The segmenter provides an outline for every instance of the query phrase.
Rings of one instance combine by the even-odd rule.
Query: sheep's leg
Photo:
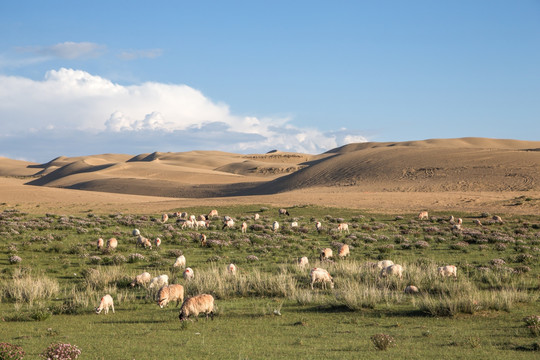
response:
[[[115,314],[114,306],[115,305],[111,304],[113,314],[114,312]]]

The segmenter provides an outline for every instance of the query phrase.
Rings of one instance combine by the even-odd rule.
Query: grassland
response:
[[[0,341],[21,345],[29,358],[36,358],[51,342],[68,342],[81,347],[83,359],[147,359],[170,358],[255,359],[283,358],[368,359],[389,356],[406,359],[425,358],[529,359],[538,352],[540,340],[524,323],[523,317],[540,313],[539,292],[540,216],[503,216],[503,223],[492,221],[491,214],[433,213],[429,220],[419,221],[413,214],[389,215],[371,214],[356,210],[309,206],[289,208],[292,217],[280,217],[276,209],[258,205],[219,207],[220,215],[229,215],[237,220],[237,229],[223,230],[217,217],[206,230],[182,230],[172,219],[161,224],[161,215],[103,214],[88,208],[84,216],[64,214],[26,214],[7,207],[0,214]],[[207,291],[214,295],[219,310],[215,320],[180,323],[174,304],[160,310],[148,289],[128,287],[133,277],[144,271],[155,275],[168,274],[172,282],[185,285],[188,296]],[[310,289],[307,269],[299,269],[294,263],[299,256],[309,256],[310,265],[327,268],[335,280],[335,290]],[[391,259],[405,267],[404,279],[382,278],[372,264],[381,259]],[[321,248],[330,247],[335,251],[342,242],[352,247],[350,258],[320,263],[317,257]],[[159,236],[163,241],[162,247],[150,250],[137,248],[132,232],[135,227],[152,240]],[[172,265],[179,254],[186,255],[188,266],[195,270],[195,279],[187,284]],[[107,292],[115,299],[116,314],[94,315],[93,309]],[[378,332],[391,335],[397,344],[383,353],[375,348],[370,337]],[[448,264],[458,265],[458,280],[437,277],[436,267]],[[98,250],[95,244],[98,237],[119,239],[119,248],[113,251]],[[463,218],[462,231],[453,230],[448,220],[450,215]],[[224,267],[232,261],[240,270],[236,278],[227,274]],[[402,290],[411,283],[419,287],[420,295],[405,295]],[[349,223],[351,234],[340,234],[335,229],[342,220]],[[210,208],[195,207],[181,210],[193,214],[206,214]],[[247,234],[241,234],[239,226],[245,220],[250,226]],[[198,240],[200,232],[207,235],[208,245],[203,247]],[[281,224],[281,230],[274,234],[271,225],[277,219]],[[318,233],[313,225],[316,220],[323,222],[323,231]],[[289,227],[292,218],[299,222],[299,228]],[[483,222],[482,226],[473,225],[474,218]],[[259,221],[252,220],[255,213],[262,215]]]

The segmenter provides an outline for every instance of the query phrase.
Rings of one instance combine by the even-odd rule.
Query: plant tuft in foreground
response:
[[[77,346],[66,343],[52,343],[41,355],[41,357],[48,360],[66,360],[77,359],[81,353],[81,350]]]
[[[8,343],[6,343],[2,342],[1,344],[0,342],[0,360],[23,359],[25,354],[24,350],[19,346]]]
[[[380,333],[381,334],[376,334],[371,336],[371,339],[376,348],[380,350],[386,350],[390,347],[392,347],[396,345],[395,340],[392,336],[386,334]]]

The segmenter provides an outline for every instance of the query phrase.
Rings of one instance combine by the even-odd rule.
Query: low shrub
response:
[[[25,353],[22,347],[8,343],[3,342],[1,343],[0,344],[0,360],[16,360],[23,359],[25,355]]]
[[[41,355],[42,358],[49,360],[55,359],[62,360],[66,360],[77,359],[81,355],[81,351],[76,345],[72,345],[68,343],[54,343],[49,346]]]

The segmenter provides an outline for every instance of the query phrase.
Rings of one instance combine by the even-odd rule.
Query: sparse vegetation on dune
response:
[[[288,207],[289,216],[280,215],[277,208],[253,205],[219,208],[219,215],[234,218],[235,226],[224,229],[222,218],[211,219],[209,227],[185,229],[175,222],[177,209],[171,209],[165,223],[163,213],[141,215],[88,213],[83,216],[54,214],[36,215],[5,208],[0,213],[0,316],[5,322],[0,329],[0,337],[11,344],[19,345],[29,354],[37,355],[54,340],[59,343],[66,338],[81,349],[83,356],[110,357],[167,356],[148,344],[157,343],[182,347],[188,357],[208,357],[212,349],[214,358],[246,357],[265,358],[302,357],[315,352],[327,358],[358,357],[378,358],[377,349],[384,349],[394,357],[441,357],[440,344],[450,346],[463,356],[473,356],[490,352],[501,358],[525,358],[534,346],[538,332],[537,320],[532,314],[538,309],[539,295],[540,218],[536,216],[503,216],[504,221],[488,221],[493,215],[437,213],[430,211],[428,219],[418,220],[418,214],[381,215],[346,209],[334,209],[312,206]],[[159,288],[150,288],[147,283],[130,286],[136,276],[144,272],[168,276],[170,284],[183,284],[186,297],[207,293],[215,297],[217,319],[180,325],[174,302],[161,310],[154,299]],[[311,268],[326,269],[333,280],[334,288],[317,285],[311,290]],[[106,293],[114,299],[115,313],[96,318],[92,311]],[[124,352],[93,338],[96,333],[113,336],[106,324],[115,323],[115,337],[127,347]],[[149,239],[161,238],[161,245],[148,248],[138,246],[134,228]],[[402,267],[402,274],[381,271],[380,260],[391,260]],[[116,249],[97,248],[97,238],[119,240]],[[209,207],[179,209],[192,214],[209,214]],[[455,264],[457,272],[442,276],[438,267]],[[323,248],[333,249],[333,257],[321,260],[319,256]],[[50,331],[36,333],[31,327],[36,320]],[[457,231],[450,221],[450,215],[464,219]],[[346,257],[338,257],[338,250],[347,244],[351,253]],[[184,266],[193,269],[194,277],[189,280],[183,278]],[[298,258],[308,257],[309,266],[299,267]],[[173,266],[180,255],[186,257],[185,265]],[[337,230],[341,223],[348,223],[349,233]],[[404,292],[408,285],[414,285],[419,292]],[[132,334],[144,334],[146,341],[137,341]],[[249,226],[244,234],[240,227],[244,220]],[[478,325],[473,335],[469,327],[472,322]],[[482,227],[475,224],[474,219],[484,219]],[[235,273],[227,270],[230,263],[235,264]],[[275,340],[284,345],[275,351]],[[15,255],[22,261],[11,261]]]

